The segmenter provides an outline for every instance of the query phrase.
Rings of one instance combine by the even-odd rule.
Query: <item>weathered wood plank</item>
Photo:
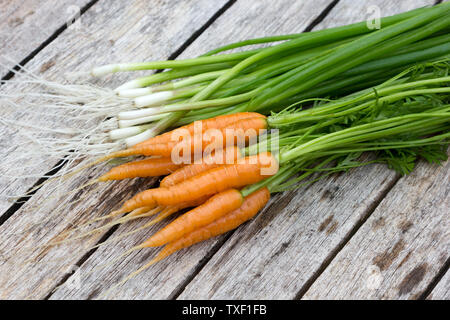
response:
[[[445,274],[428,296],[427,299],[430,300],[450,300],[450,273],[447,269],[447,271]]]
[[[380,204],[375,211],[307,292],[303,298],[308,299],[418,299],[427,286],[449,258],[450,240],[450,226],[448,216],[450,204],[450,161],[444,167],[421,163],[411,175],[402,178]]]
[[[130,1],[98,2],[83,15],[81,29],[68,29],[37,55],[27,66],[30,70],[39,74],[42,65],[51,61],[55,64],[41,73],[47,78],[58,81],[63,79],[63,73],[72,70],[85,70],[94,65],[99,65],[109,61],[122,61],[156,59],[167,59],[172,52],[178,48],[197,30],[204,25],[227,1],[159,1],[149,6],[148,1],[136,0]],[[27,297],[37,299],[45,297],[64,276],[68,272],[67,267],[73,266],[87,251],[86,246],[91,246],[100,237],[95,237],[85,243],[50,249],[43,246],[71,226],[90,216],[107,212],[151,181],[147,180],[128,182],[103,186],[95,191],[91,190],[88,196],[86,190],[70,196],[56,196],[50,192],[48,186],[42,189],[25,205],[0,227],[0,252],[3,257],[0,261],[0,297],[10,299]],[[2,126],[2,144],[18,146],[11,154],[1,154],[10,161],[17,155],[26,151],[21,145],[23,137]],[[2,115],[38,125],[45,124],[48,119],[29,113],[22,114],[16,110],[2,109]],[[105,167],[89,171],[81,177],[73,177],[60,186],[60,192],[65,193],[87,181],[90,177],[97,176]],[[27,187],[21,180],[2,186],[0,192],[8,194],[23,192]],[[114,86],[130,76],[124,74],[107,83]],[[47,171],[55,163],[43,163],[43,172]],[[11,84],[11,90],[21,90],[15,84]],[[76,204],[68,203],[87,196]],[[0,207],[3,211],[8,205],[3,202]],[[52,220],[44,222],[51,213]],[[38,203],[47,200],[44,207]],[[25,263],[31,257],[34,262]]]
[[[0,56],[6,56],[15,62],[7,61],[7,65],[10,69],[17,63],[24,59],[57,31],[62,26],[66,23],[70,23],[72,18],[79,15],[81,9],[91,1],[87,0],[39,1],[31,0],[22,0],[18,1],[1,1],[0,6]],[[7,71],[3,68],[0,74],[0,78],[6,75]]]
[[[205,50],[239,39],[279,33],[298,32],[302,31],[331,1],[306,2],[302,1],[238,1],[218,19],[211,27],[213,31],[206,30],[182,55],[184,57],[197,55]],[[142,274],[111,293],[111,298],[130,299],[163,299],[173,297],[180,288],[197,272],[197,268],[208,255],[214,251],[215,245],[220,245],[223,237],[204,243],[174,255],[147,270]],[[122,251],[124,247],[130,247],[138,243],[155,230],[153,228],[147,231],[126,239],[120,243],[121,250],[113,250],[109,247],[102,248],[95,252],[83,265],[77,276],[81,280],[81,284],[78,288],[63,286],[52,295],[51,299],[75,299],[98,298],[100,294],[131,272],[139,268],[154,254],[155,250],[144,250],[127,258],[126,260],[88,274],[97,265],[105,261],[110,261]],[[118,229],[114,236],[119,235],[134,228],[134,226],[125,226]],[[273,19],[275,14],[278,19]]]
[[[179,296],[180,299],[293,299],[316,275],[351,234],[352,230],[370,213],[370,208],[377,204],[397,178],[396,174],[390,171],[386,167],[377,165],[356,170],[321,181],[307,189],[302,189],[297,192],[279,195],[274,198],[268,208],[247,225],[237,230],[227,242],[213,257]],[[374,1],[341,1],[317,27],[324,28],[365,19],[368,6],[375,5],[380,6],[382,15],[388,15],[432,3],[433,2],[404,1],[393,4],[389,1]]]

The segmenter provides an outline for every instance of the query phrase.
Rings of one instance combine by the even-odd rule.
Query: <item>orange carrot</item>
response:
[[[244,201],[240,207],[226,214],[218,219],[183,236],[167,244],[159,253],[155,258],[145,265],[129,275],[118,284],[120,285],[142,272],[155,263],[167,257],[175,252],[199,242],[206,240],[234,229],[243,223],[249,220],[257,214],[264,206],[270,198],[270,191],[265,187],[245,197]],[[144,243],[133,248],[120,257],[119,258],[135,250],[147,247],[147,242]]]
[[[166,188],[162,187],[148,190],[139,193],[125,203],[117,212],[127,212],[143,206],[168,205],[174,205],[181,202],[190,201],[194,200],[206,195],[212,195],[231,188],[237,188],[258,182],[276,173],[278,169],[278,161],[268,152],[264,152],[256,155],[243,158],[234,164],[225,164],[219,167],[211,169],[188,179],[178,184]]]
[[[138,144],[133,147],[139,148],[144,145],[151,144],[164,144],[173,141],[172,138],[177,136],[181,133],[185,133],[189,132],[192,137],[194,135],[194,131],[195,125],[199,126],[201,123],[201,132],[198,133],[203,133],[210,129],[220,129],[225,128],[231,124],[240,120],[247,118],[255,118],[253,117],[267,118],[263,115],[255,112],[243,112],[227,115],[223,115],[212,118],[201,120],[181,127],[149,139]]]
[[[194,134],[195,121],[194,123],[174,130],[150,139],[127,149],[114,152],[93,161],[84,166],[65,175],[65,178],[70,177],[79,172],[85,169],[113,158],[122,157],[126,157],[136,155],[142,155],[146,156],[157,155],[170,158],[173,147],[179,143],[179,141],[172,141],[172,137],[176,137],[180,133],[187,133],[191,141],[195,141]],[[210,129],[217,129],[224,133],[229,126],[244,125],[248,128],[248,121],[244,121],[247,119],[253,119],[250,123],[258,125],[254,128],[257,132],[260,129],[266,129],[268,125],[265,116],[254,112],[245,112],[241,113],[220,116],[204,120],[201,120],[202,126],[200,141],[204,141],[203,133],[207,132]],[[254,121],[255,117],[261,120],[259,121]],[[97,179],[90,184],[97,182],[99,181]],[[202,151],[207,146],[202,146]],[[196,148],[190,148],[191,152]],[[248,129],[242,128],[240,128],[246,130]]]
[[[253,117],[240,120],[229,125],[225,128],[219,129],[212,136],[211,132],[206,132],[200,136],[194,137],[180,141],[170,141],[166,143],[143,144],[139,147],[135,146],[131,148],[115,152],[101,159],[104,160],[117,157],[123,157],[135,155],[154,156],[171,157],[173,150],[176,146],[179,151],[188,150],[192,155],[195,150],[203,151],[208,147],[222,148],[226,146],[234,145],[239,141],[248,142],[248,140],[258,135],[261,130],[267,129],[267,122],[265,118],[259,117]],[[218,135],[222,139],[217,139]],[[200,143],[200,146],[194,145]]]
[[[242,195],[237,189],[229,189],[215,195],[209,199],[203,204],[182,215],[173,221],[144,242],[143,246],[150,247],[162,245],[175,240],[192,231],[200,227],[207,225],[228,213],[240,207],[244,201]]]
[[[122,280],[110,290],[119,286],[137,275],[148,268],[155,263],[161,260],[175,252],[199,242],[224,233],[237,227],[257,214],[264,206],[270,198],[270,191],[265,187],[247,196],[239,207],[229,212],[208,224],[189,232],[175,240],[168,243],[158,255],[148,263],[134,272],[130,274]],[[121,259],[133,251],[154,245],[148,241],[152,238],[139,245],[128,250],[113,261]]]
[[[196,207],[206,202],[210,197],[209,195],[205,195],[207,196],[203,196],[191,201],[188,201],[182,202],[172,206],[168,206],[168,208],[172,208],[174,211],[175,209],[177,210],[173,212],[176,212],[183,209],[192,207]]]
[[[243,204],[237,209],[228,213],[220,218],[205,226],[186,234],[178,239],[167,244],[154,260],[159,261],[175,252],[199,242],[209,239],[234,229],[255,216],[266,204],[270,198],[270,191],[265,187],[245,197]]]
[[[239,158],[241,158],[242,155],[239,148],[235,147],[229,147],[225,149],[222,149],[207,156],[201,159],[201,163],[195,163],[187,165],[178,169],[164,178],[160,183],[160,187],[169,187],[181,182],[208,170],[214,168],[218,167],[223,164],[228,163],[226,164],[232,163]]]
[[[169,158],[151,158],[142,160],[129,162],[115,167],[105,174],[98,179],[100,181],[116,180],[120,180],[129,178],[142,177],[152,177],[170,174],[171,173],[183,166],[183,164],[176,164]]]

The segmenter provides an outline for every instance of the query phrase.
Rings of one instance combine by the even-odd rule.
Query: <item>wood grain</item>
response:
[[[383,200],[371,216],[304,295],[304,299],[415,299],[421,296],[427,286],[449,258],[450,238],[448,212],[450,205],[450,161],[442,167],[421,162],[412,174],[401,179]]]
[[[77,16],[82,8],[89,3],[89,0],[38,1],[32,0],[21,0],[19,1],[1,1],[0,6],[0,56],[6,56],[12,60],[5,63],[7,67],[12,68],[16,64],[20,62],[36,49],[56,32],[61,27],[65,24],[71,22],[73,17]],[[6,75],[7,70],[0,67],[0,78]]]
[[[379,202],[398,177],[384,166],[372,166],[352,171],[329,179],[325,179],[307,189],[302,189],[297,192],[278,195],[271,203],[268,208],[247,225],[237,230],[227,242],[206,265],[180,295],[178,299],[294,299],[314,278],[345,242],[354,228],[370,214],[370,209]],[[316,28],[322,28],[354,22],[365,18],[367,6],[377,4],[382,10],[384,16],[427,4],[426,2],[408,1],[402,2],[395,6],[389,1],[344,1],[339,3]]]
[[[180,57],[194,56],[205,50],[243,38],[280,33],[301,32],[331,1],[302,2],[298,1],[238,1],[218,19],[210,27],[212,31],[208,28]],[[207,259],[223,241],[223,237],[200,244],[172,256],[154,266],[116,290],[111,291],[110,299],[163,299],[172,298],[198,271],[199,266],[203,264],[203,259]],[[120,253],[105,247],[95,252],[83,265],[79,275],[82,280],[78,288],[63,286],[52,295],[51,299],[76,299],[97,298],[121,279],[141,266],[155,254],[155,250],[144,250],[108,267],[103,268],[89,274],[94,267],[103,261],[110,261]],[[120,248],[130,247],[142,241],[145,237],[154,232],[155,227],[148,231],[126,239],[120,244]],[[133,228],[132,226],[125,226],[118,229],[114,236],[119,235]],[[274,15],[283,16],[271,24]]]
[[[0,252],[3,257],[0,262],[0,297],[4,299],[30,298],[40,299],[45,297],[83,256],[101,235],[81,243],[73,243],[69,246],[49,248],[44,246],[73,225],[95,215],[109,212],[122,201],[152,181],[150,180],[105,184],[98,189],[92,188],[68,195],[63,195],[99,173],[106,167],[100,167],[68,180],[59,188],[60,194],[50,193],[48,186],[43,188],[27,203],[0,227]],[[27,66],[32,71],[38,73],[42,65],[50,61],[55,61],[54,66],[43,71],[46,78],[59,81],[63,79],[63,74],[70,70],[84,70],[96,65],[105,63],[105,57],[111,61],[123,61],[153,59],[167,59],[172,52],[180,46],[224,5],[226,1],[186,1],[179,3],[168,1],[159,1],[150,7],[147,1],[130,1],[99,2],[84,14],[82,28],[65,31],[54,41],[37,55]],[[12,160],[16,155],[27,151],[20,145],[24,138],[7,128],[1,127],[2,144],[18,146],[9,154],[1,154],[5,158]],[[36,124],[44,124],[48,119],[34,114],[2,109],[2,115]],[[22,181],[15,181],[9,184],[2,184],[1,193],[22,193],[28,186]],[[122,74],[107,83],[114,86],[130,76]],[[55,164],[44,162],[42,166],[43,173]],[[12,91],[21,89],[14,84],[9,84]],[[2,211],[9,205],[3,202],[0,207]]]

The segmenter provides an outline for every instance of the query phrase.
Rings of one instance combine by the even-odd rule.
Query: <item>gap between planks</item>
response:
[[[445,281],[445,276],[447,276],[447,274],[450,268],[450,259],[449,257],[443,266],[436,275],[418,299],[419,300],[432,299],[433,290],[442,282],[440,281]],[[446,299],[450,298],[450,297],[437,297],[437,299]]]
[[[70,20],[65,22],[59,27],[45,40],[35,49],[23,58],[19,63],[12,67],[11,71],[7,72],[5,76],[1,77],[0,84],[1,86],[5,80],[9,80],[14,77],[15,71],[19,71],[21,66],[24,66],[32,59],[41,51],[53,41],[63,32],[69,27],[69,23],[73,23],[80,19],[83,14],[95,4],[98,0],[92,0],[86,4],[82,7],[80,9],[79,15],[75,15],[75,17]]]
[[[429,294],[426,298],[428,300],[450,300],[450,270],[449,272],[450,265],[447,264],[447,271],[442,277],[437,284]]]

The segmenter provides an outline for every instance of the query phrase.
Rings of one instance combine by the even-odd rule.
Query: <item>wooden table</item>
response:
[[[449,243],[450,162],[438,167],[421,161],[412,175],[402,177],[382,165],[373,165],[328,177],[308,187],[276,195],[256,218],[232,232],[182,251],[157,264],[112,292],[110,298],[121,299],[450,299]],[[1,3],[0,53],[20,62],[33,72],[48,79],[59,81],[64,73],[110,62],[193,57],[217,46],[246,38],[321,29],[367,19],[371,5],[377,5],[384,16],[435,3],[435,0],[339,0],[298,1],[248,0],[145,1],[141,0],[100,1],[94,0],[15,0]],[[54,194],[47,184],[24,203],[13,203],[0,198],[0,299],[95,299],[129,273],[139,268],[155,254],[155,250],[141,250],[109,265],[103,265],[153,232],[155,228],[138,233],[117,243],[89,250],[97,243],[135,229],[142,221],[124,225],[83,240],[54,247],[44,246],[74,225],[117,208],[123,200],[155,183],[156,179],[138,179],[84,190],[69,196]],[[12,165],[1,172],[0,191],[2,195],[21,194],[37,183],[38,177],[17,180],[5,177],[13,170],[27,174],[26,163],[14,163],[14,157],[27,151],[22,143],[25,138],[15,129],[0,125],[0,156]],[[19,120],[36,125],[46,124],[45,117],[17,111],[2,105],[0,117]],[[105,171],[105,167],[99,166],[85,174],[68,179],[57,188],[62,194]],[[106,78],[102,84],[113,87],[126,80],[129,75],[124,74]],[[56,163],[42,158],[41,175],[49,172]],[[21,85],[5,84],[3,89],[17,92]],[[79,11],[74,25],[65,23]],[[2,69],[1,77],[10,79],[12,74]]]

